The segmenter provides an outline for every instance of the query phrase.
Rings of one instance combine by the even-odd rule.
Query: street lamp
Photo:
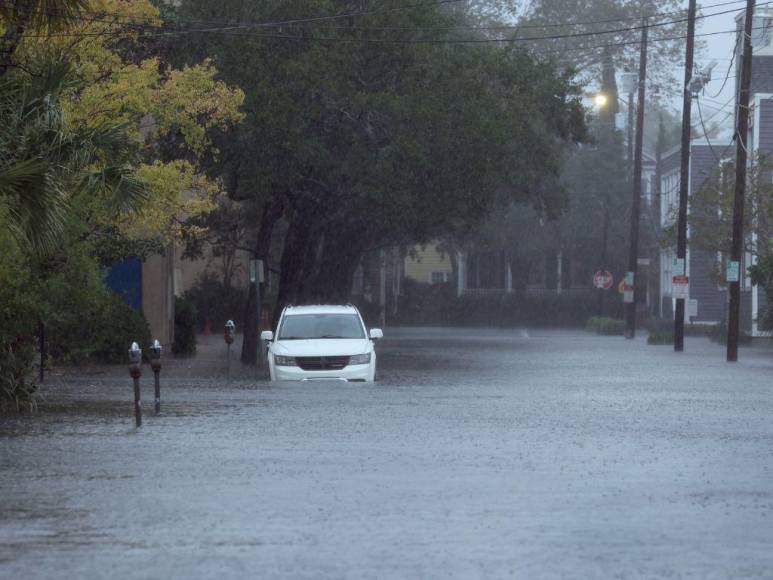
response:
[[[597,93],[594,97],[594,103],[597,108],[604,108],[608,103],[608,98],[606,94],[602,93]]]

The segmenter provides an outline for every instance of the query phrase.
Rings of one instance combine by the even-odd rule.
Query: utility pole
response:
[[[683,87],[683,105],[681,147],[681,158],[679,192],[679,205],[677,225],[677,260],[673,270],[673,276],[686,276],[687,222],[688,190],[689,180],[691,127],[691,110],[692,94],[690,90],[690,86],[694,65],[694,47],[696,8],[696,0],[689,0],[687,37],[685,61],[685,79]],[[676,302],[674,332],[674,352],[682,352],[684,348],[684,331],[685,299],[677,297]]]
[[[731,263],[728,269],[735,276],[728,276],[730,302],[729,307],[727,345],[727,362],[736,362],[738,358],[738,344],[740,315],[740,287],[744,274],[740,267],[743,255],[744,245],[743,229],[747,155],[747,143],[749,115],[749,93],[751,77],[752,54],[751,37],[755,0],[747,0],[744,27],[742,64],[739,96],[737,110],[737,131],[735,135],[737,148],[736,157],[733,217],[733,230],[730,257]]]
[[[628,269],[626,284],[633,286],[633,291],[624,293],[625,307],[625,337],[632,340],[635,336],[636,318],[636,301],[635,296],[636,278],[638,263],[638,246],[641,196],[643,145],[643,135],[646,77],[648,30],[646,18],[643,23],[641,41],[638,93],[633,180],[633,194],[631,216],[629,253]]]
[[[628,106],[627,129],[627,153],[628,171],[630,176],[633,169],[634,163],[634,146],[633,142],[634,136],[633,126],[634,118],[634,93],[632,91],[628,93]]]

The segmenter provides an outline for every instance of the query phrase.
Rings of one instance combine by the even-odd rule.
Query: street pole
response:
[[[633,127],[634,119],[634,92],[628,92],[628,107],[627,130],[627,153],[628,171],[629,176],[633,170],[634,160],[634,143],[633,145],[634,135]]]
[[[747,139],[749,116],[749,99],[752,57],[751,36],[755,0],[747,0],[744,26],[743,49],[739,97],[737,109],[736,158],[733,216],[733,230],[730,257],[731,262],[735,262],[735,279],[728,280],[730,298],[728,320],[727,351],[727,362],[736,362],[738,358],[738,346],[740,315],[740,287],[744,274],[740,267],[743,255],[744,244],[743,231],[747,154]]]
[[[628,272],[633,288],[630,296],[625,295],[625,337],[632,340],[635,336],[636,316],[636,279],[638,263],[638,247],[640,212],[642,172],[643,140],[643,133],[646,78],[648,30],[646,18],[642,29],[640,57],[638,93],[633,180],[633,193],[631,217]]]
[[[694,45],[696,10],[696,0],[689,0],[688,15],[688,22],[685,61],[685,78],[683,88],[683,105],[681,147],[681,157],[679,191],[679,204],[677,226],[677,263],[673,272],[674,276],[684,276],[686,272],[687,226],[688,187],[689,181],[691,125],[691,108],[692,96],[689,88],[694,66]],[[684,348],[684,325],[685,303],[684,298],[677,298],[675,311],[674,334],[674,352],[682,352]]]

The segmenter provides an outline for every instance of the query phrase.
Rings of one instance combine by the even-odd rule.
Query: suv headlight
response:
[[[274,355],[274,359],[275,365],[280,366],[297,366],[295,357],[276,355]]]
[[[371,353],[362,354],[351,356],[349,363],[351,365],[366,364],[370,363],[371,359]]]

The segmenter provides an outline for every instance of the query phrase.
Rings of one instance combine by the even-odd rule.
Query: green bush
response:
[[[104,286],[101,272],[93,258],[71,247],[66,261],[58,265],[56,270],[49,273],[43,284],[43,295],[47,298],[44,305],[48,352],[57,363],[73,364],[85,361],[112,363],[125,362],[130,344],[136,341],[143,349],[148,347],[151,340],[149,327],[142,313],[134,310]]]
[[[647,341],[650,345],[670,345],[674,344],[674,336],[673,329],[669,331],[654,331],[649,333]]]
[[[196,308],[191,301],[183,297],[175,297],[175,304],[174,331],[174,339],[172,347],[172,351],[175,356],[193,356],[196,352],[196,339],[197,317]]]
[[[0,233],[0,411],[30,409],[34,407],[34,395],[36,388],[32,371],[36,351],[35,334],[39,311],[38,300],[33,279],[29,273],[29,267],[13,241],[3,227]],[[4,224],[0,218],[0,228]]]
[[[388,322],[392,324],[515,327],[520,326],[543,327],[582,327],[598,310],[598,295],[594,290],[567,291],[560,294],[552,292],[536,293],[505,293],[489,295],[467,294],[457,298],[454,287],[448,284],[438,284],[430,285],[406,279],[399,301],[397,315],[389,317]],[[622,316],[622,301],[608,299],[606,307],[612,316]]]
[[[226,287],[218,276],[213,273],[205,272],[198,277],[192,288],[184,294],[184,298],[192,304],[197,314],[197,327],[200,332],[209,324],[210,329],[216,332],[222,332],[225,324],[228,320],[233,320],[236,324],[241,329],[247,301],[248,293],[246,288]]]
[[[624,334],[625,324],[624,320],[615,319],[607,317],[590,317],[586,323],[585,328],[590,331],[600,335],[615,336],[621,336]]]

